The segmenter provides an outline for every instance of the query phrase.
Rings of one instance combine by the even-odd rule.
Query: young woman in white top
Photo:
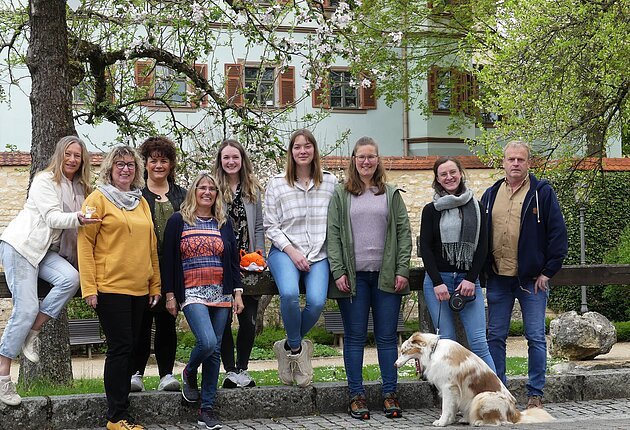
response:
[[[329,277],[329,267],[325,246],[328,206],[337,181],[334,175],[322,170],[319,152],[315,138],[309,130],[301,129],[292,134],[289,145],[285,173],[274,176],[269,182],[266,191],[264,225],[267,237],[272,244],[268,258],[268,265],[279,291],[281,314],[288,339],[275,342],[273,349],[278,359],[279,377],[284,384],[291,385],[295,382],[299,386],[308,386],[312,380],[312,343],[303,338],[318,320],[326,300]],[[299,281],[305,283],[306,305],[301,309],[299,299]]]

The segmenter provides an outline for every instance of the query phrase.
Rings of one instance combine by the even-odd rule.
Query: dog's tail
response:
[[[513,421],[516,423],[541,423],[550,422],[556,420],[547,411],[541,408],[531,408],[523,411],[518,414],[518,421]]]

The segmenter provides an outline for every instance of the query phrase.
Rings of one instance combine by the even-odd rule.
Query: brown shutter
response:
[[[313,90],[312,97],[312,106],[316,108],[318,107],[327,109],[330,108],[330,90],[329,85],[330,75],[326,72],[323,77],[322,84],[319,89]]]
[[[451,100],[452,98],[453,107],[455,111],[460,112],[465,112],[467,109],[467,78],[465,73],[455,68],[451,68],[451,84],[453,89]]]
[[[208,77],[208,69],[206,64],[195,64],[194,67],[196,72],[200,75],[207,81]],[[193,108],[204,107],[208,107],[208,98],[207,94],[202,97],[200,105],[197,100],[193,100],[191,104]],[[196,93],[202,90],[194,87],[191,92]]]
[[[236,105],[243,105],[243,82],[242,78],[243,68],[243,64],[225,64],[226,88],[226,100],[228,103],[232,103]]]
[[[143,97],[152,97],[154,92],[154,64],[152,61],[138,60],[135,64],[135,82],[137,87],[143,91]],[[152,101],[144,101],[140,104],[146,106],[154,106],[156,102]]]
[[[360,109],[377,109],[376,102],[375,90],[376,84],[376,80],[370,80],[371,84],[370,87],[366,88],[362,86],[360,88]],[[360,78],[362,80],[366,77],[362,75]]]
[[[428,99],[429,107],[431,111],[437,111],[438,105],[437,90],[439,69],[435,66],[432,66],[429,71],[428,78]]]
[[[290,66],[280,73],[279,78],[279,94],[280,106],[285,106],[293,104],[295,100],[295,66]]]

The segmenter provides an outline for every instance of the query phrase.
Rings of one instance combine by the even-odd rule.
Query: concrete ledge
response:
[[[307,388],[280,386],[230,390],[222,389],[218,391],[216,410],[221,419],[231,420],[338,413],[346,412],[348,397],[346,383],[323,383]],[[79,395],[25,398],[19,407],[11,407],[0,403],[0,430],[7,429],[39,430],[43,429],[58,430],[105,425],[106,400],[103,394]],[[579,400],[630,398],[630,369],[606,370],[552,376],[548,377],[545,392],[545,401],[556,403]],[[165,424],[188,423],[196,419],[197,407],[183,402],[179,393],[155,392],[131,394],[131,414],[144,424]],[[404,408],[417,409],[439,407],[440,401],[436,389],[425,381],[401,381],[398,387],[398,394]],[[522,406],[526,401],[526,377],[510,379],[508,387]],[[380,383],[367,383],[366,390],[370,409],[378,411],[381,407]]]

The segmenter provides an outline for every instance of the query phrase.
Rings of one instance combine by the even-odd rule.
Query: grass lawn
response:
[[[104,389],[102,379],[79,379],[74,381],[72,386],[60,386],[44,383],[38,384],[29,390],[24,390],[22,386],[18,386],[18,393],[24,397],[74,394],[103,393]],[[343,366],[327,366],[314,368],[314,382],[346,382],[346,374]],[[263,371],[250,371],[250,374],[259,386],[267,386],[280,385],[276,370],[265,370]],[[508,376],[527,375],[527,359],[519,357],[507,357],[507,372]],[[365,365],[363,371],[363,377],[365,381],[377,381],[380,377],[379,365]],[[413,364],[409,363],[398,370],[399,380],[412,380],[417,378]],[[148,376],[143,379],[146,390],[156,390],[159,382],[159,376],[152,377]],[[549,360],[549,368],[559,360]],[[225,374],[221,373],[219,380],[220,387]]]

